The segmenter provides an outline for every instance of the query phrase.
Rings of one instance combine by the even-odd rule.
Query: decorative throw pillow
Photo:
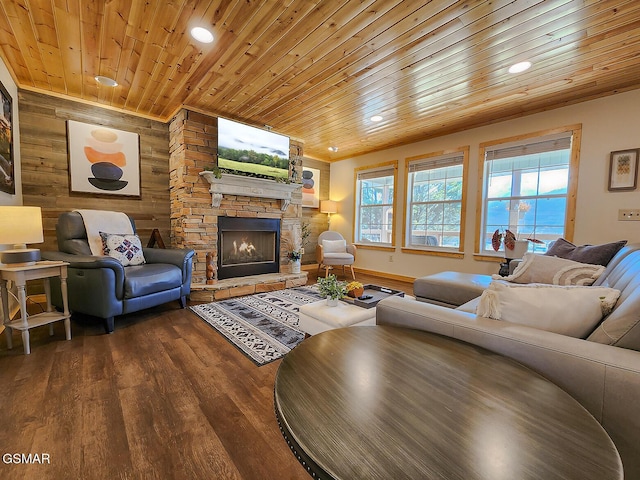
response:
[[[545,256],[532,253],[526,253],[523,258],[522,262],[516,267],[512,274],[506,277],[500,277],[498,274],[491,277],[497,280],[505,280],[510,282],[522,284],[535,283],[559,285],[580,285],[585,286],[592,285],[603,272],[605,267],[601,265],[595,265],[583,263],[556,257]]]
[[[339,240],[322,240],[323,252],[326,253],[346,253],[346,240],[341,239]]]
[[[120,261],[123,266],[137,265],[144,264],[145,260],[140,239],[136,234],[115,234],[99,232],[102,240],[103,248],[103,254],[110,256]]]
[[[554,256],[584,263],[606,266],[615,255],[627,242],[626,240],[606,244],[596,245],[587,245],[577,246],[563,238],[558,238],[544,255],[549,256]]]
[[[494,281],[482,294],[476,311],[477,315],[524,325],[543,330],[578,338],[586,338],[602,320],[613,309],[620,294],[619,290],[602,287],[568,286],[535,284],[521,285],[506,282]]]

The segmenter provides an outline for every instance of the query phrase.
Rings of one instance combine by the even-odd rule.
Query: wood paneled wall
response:
[[[328,229],[328,219],[327,214],[321,214],[319,208],[302,207],[302,222],[309,225],[311,233],[308,239],[308,242],[305,248],[305,253],[302,259],[302,264],[311,264],[316,263],[315,250],[319,234]],[[303,166],[320,170],[320,200],[325,200],[330,198],[330,163],[303,157]]]
[[[169,136],[167,124],[85,104],[25,91],[19,91],[18,99],[21,146],[21,158],[23,198],[24,205],[42,206],[45,243],[39,247],[43,250],[57,250],[55,224],[60,213],[78,208],[123,211],[134,218],[142,242],[145,246],[152,230],[158,228],[167,247],[170,243],[169,156]],[[69,193],[69,181],[66,124],[67,119],[98,124],[113,128],[140,134],[141,188],[141,199],[136,199],[114,196]]]

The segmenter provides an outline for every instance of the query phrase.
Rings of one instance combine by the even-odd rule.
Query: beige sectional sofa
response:
[[[580,402],[602,425],[609,434],[620,452],[625,472],[625,479],[640,479],[640,259],[640,244],[626,246],[617,253],[594,285],[620,290],[621,294],[612,312],[584,340],[514,323],[478,316],[472,312],[443,305],[467,301],[469,296],[482,291],[492,281],[489,276],[457,274],[445,271],[436,278],[434,291],[413,292],[435,296],[437,291],[445,295],[432,299],[441,304],[395,297],[379,302],[376,313],[377,324],[419,329],[459,339],[512,358],[531,368],[558,385]],[[459,282],[459,292],[455,291],[455,281]]]

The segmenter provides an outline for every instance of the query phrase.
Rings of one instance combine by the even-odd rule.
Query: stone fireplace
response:
[[[287,252],[293,247],[300,230],[302,212],[302,195],[298,184],[280,183],[270,180],[223,174],[220,179],[206,169],[215,165],[217,150],[217,118],[182,109],[170,123],[170,186],[171,208],[171,245],[180,248],[193,248],[196,252],[192,280],[192,300],[210,300],[306,284],[307,273],[291,274]],[[247,256],[242,262],[239,252],[234,258],[228,257],[229,252],[241,251],[245,229],[234,224],[236,219],[252,219],[260,222],[277,224],[278,233],[270,239],[251,240],[253,248],[261,250],[269,244],[273,248],[269,265],[269,272],[257,273],[246,270],[247,265],[263,264],[263,260],[253,262]],[[212,285],[206,285],[206,254],[212,254],[218,267],[218,281]],[[224,219],[231,219],[232,230],[228,239],[220,236],[221,225],[225,228]],[[301,155],[301,145],[291,140],[292,155]],[[247,244],[242,248],[252,250]]]

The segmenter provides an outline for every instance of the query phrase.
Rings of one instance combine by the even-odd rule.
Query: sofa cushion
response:
[[[538,283],[560,285],[581,285],[585,286],[592,285],[605,270],[605,266],[582,263],[562,258],[540,255],[532,253],[526,253],[523,258],[511,275],[504,277],[497,275],[493,275],[493,279],[522,284],[533,283]]]
[[[342,253],[331,253],[323,254],[323,265],[348,265],[354,263],[354,256],[349,253],[344,252]]]
[[[445,271],[419,278],[414,281],[413,288],[414,294],[418,300],[456,308],[474,298],[479,297],[492,281],[489,275],[472,274],[449,271]]]
[[[551,256],[555,256],[579,262],[606,266],[616,254],[627,242],[626,240],[610,243],[598,245],[587,245],[577,246],[563,238],[559,238],[551,246],[544,255]]]
[[[628,245],[622,249],[610,263],[602,276],[596,283],[600,286],[614,288],[621,291],[621,296],[615,309],[598,327],[587,339],[592,341],[640,351],[640,245]]]
[[[494,281],[483,293],[479,302],[476,313],[480,316],[526,325],[531,327],[577,338],[586,338],[600,322],[613,308],[620,294],[619,290],[602,287],[570,286],[559,285],[531,284],[522,285],[499,281]]]
[[[119,234],[99,232],[102,242],[103,254],[114,258],[121,262],[123,266],[140,265],[145,263],[141,241],[136,234]]]
[[[166,264],[146,264],[142,265],[125,267],[124,294],[125,298],[135,298],[150,294],[164,291],[181,286],[182,282],[182,272],[180,268],[174,265]]]

